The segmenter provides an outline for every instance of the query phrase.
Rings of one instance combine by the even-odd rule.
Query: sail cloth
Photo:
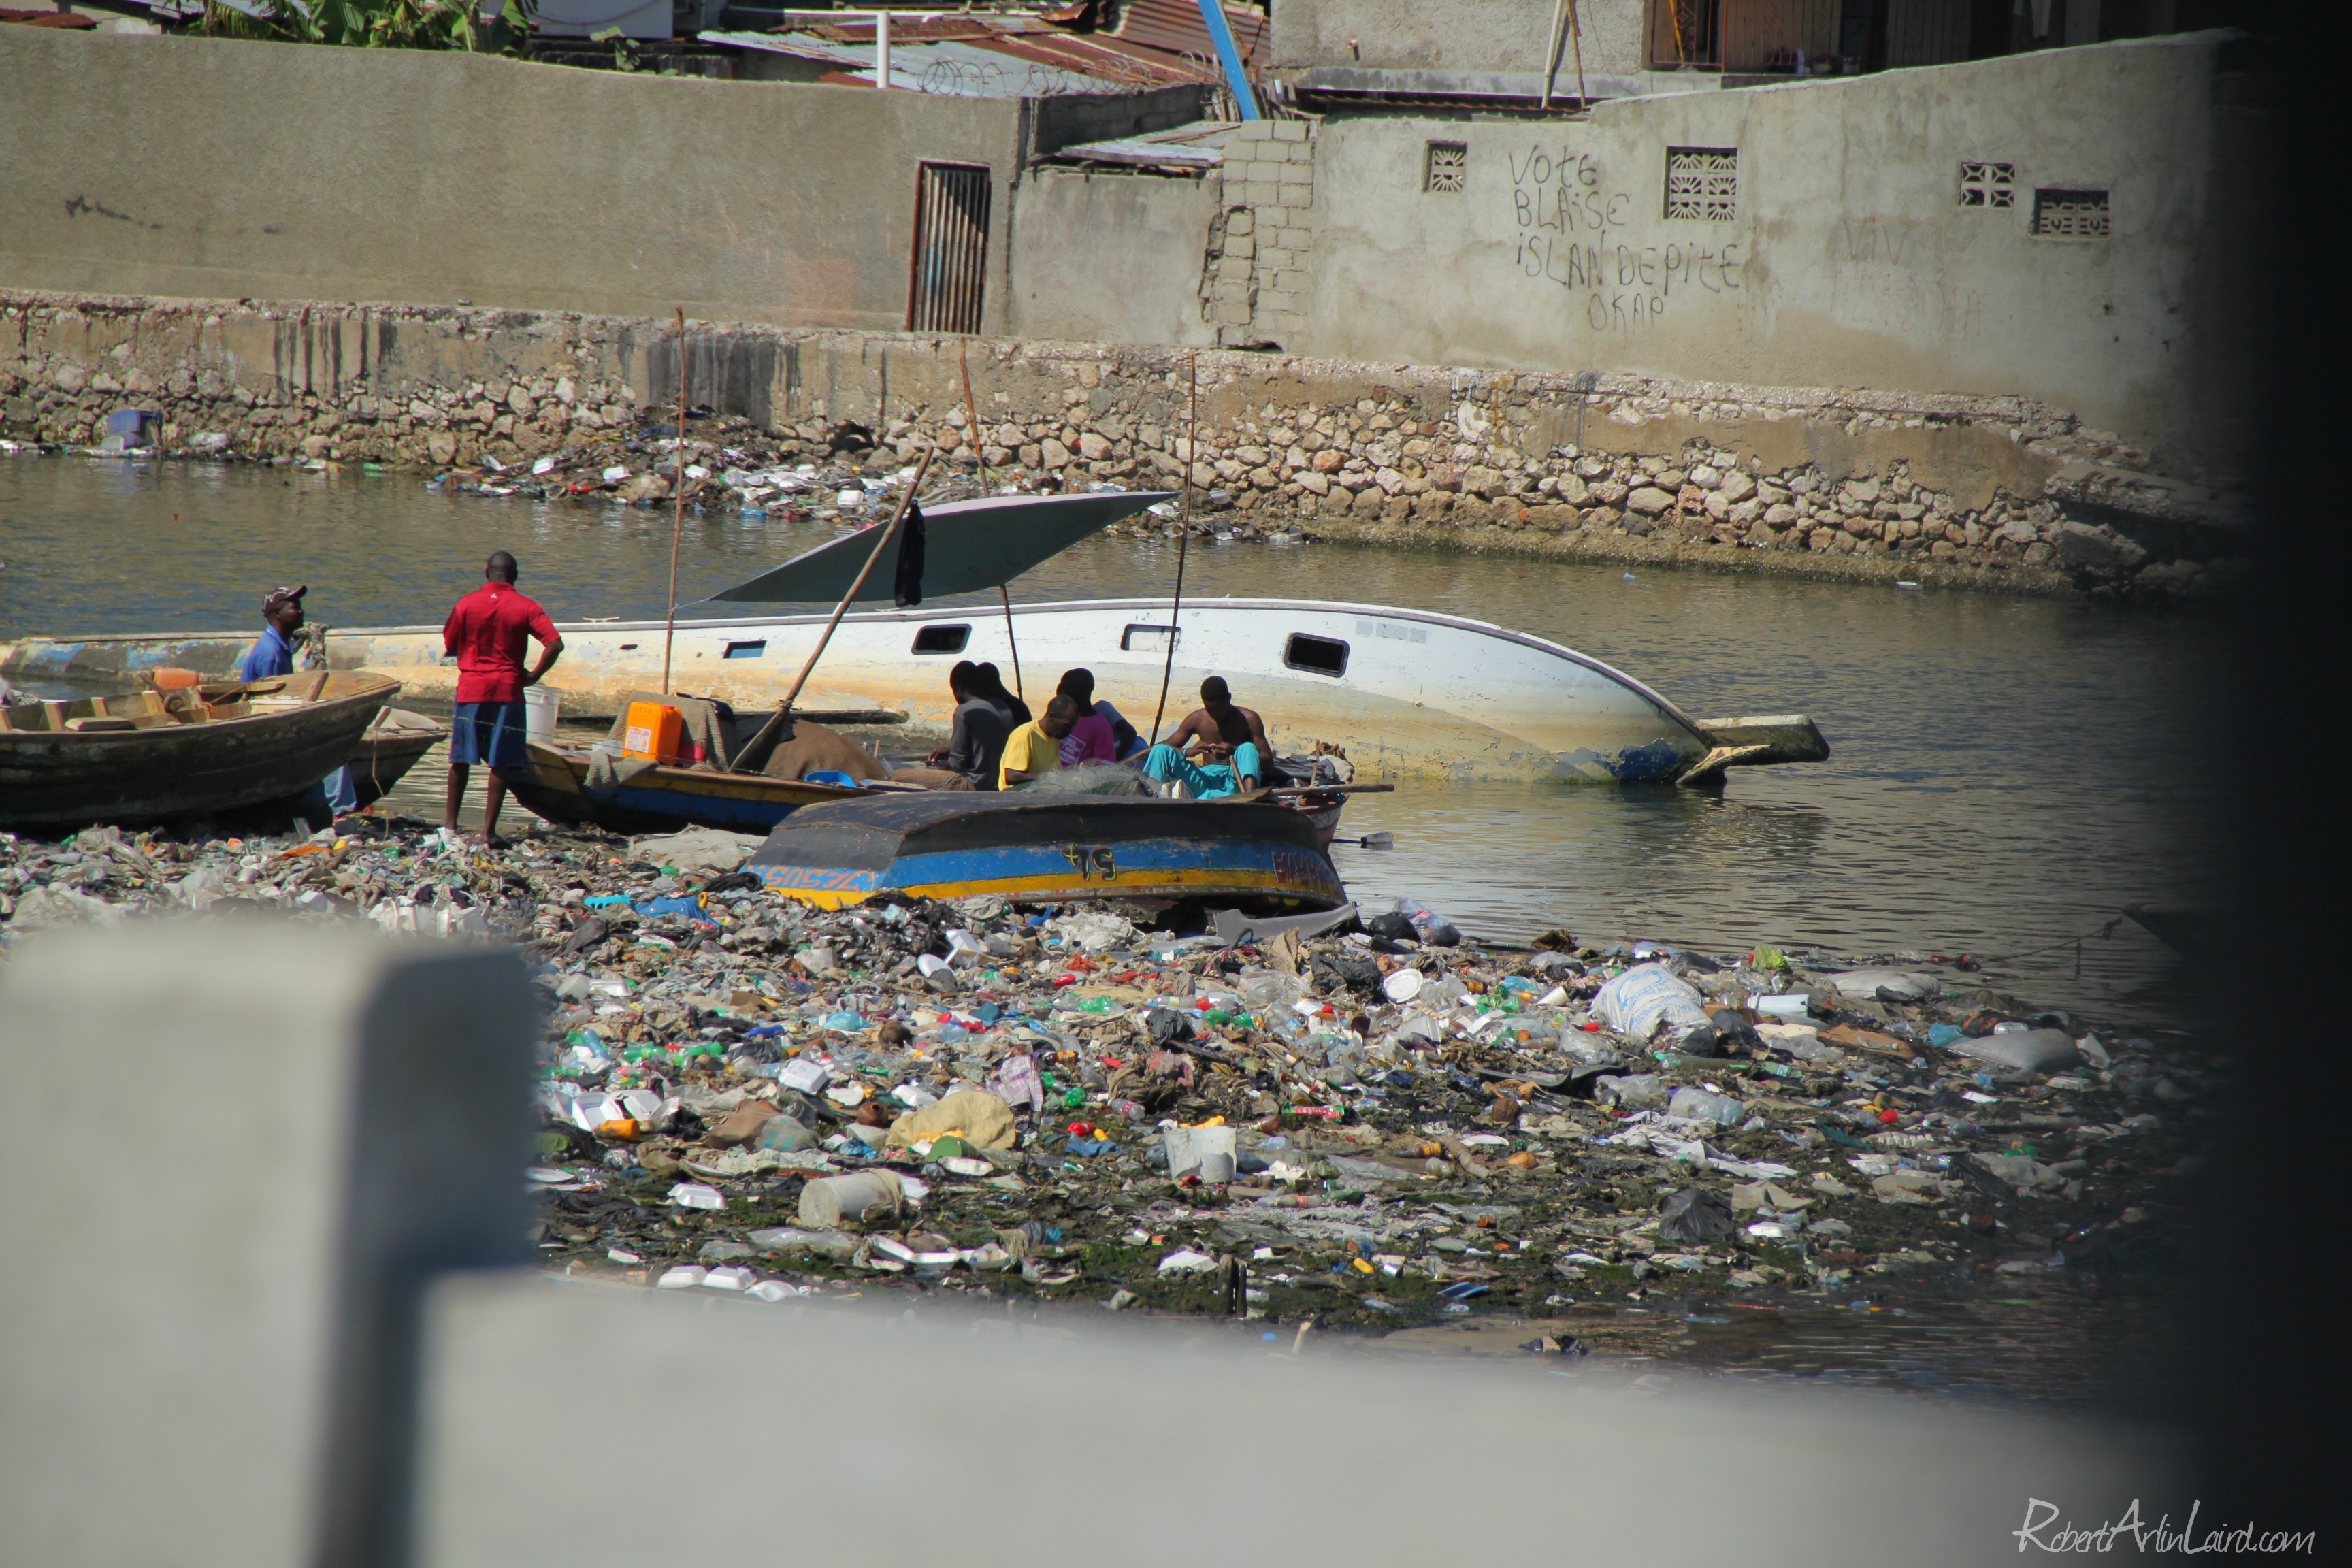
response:
[[[926,563],[926,520],[919,503],[909,499],[901,525],[894,582],[896,605],[900,608],[919,606],[923,596],[923,578]]]
[[[1055,496],[996,496],[927,505],[921,593],[936,596],[995,589],[1103,528],[1173,496],[1173,491],[1104,491]],[[783,603],[836,603],[846,594],[874,548],[870,527],[816,548],[760,576],[709,596],[715,602]],[[857,596],[862,602],[895,599],[898,592],[894,575],[871,574]]]

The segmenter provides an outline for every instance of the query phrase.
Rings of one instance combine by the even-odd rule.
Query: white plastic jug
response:
[[[561,693],[542,683],[525,688],[524,695],[527,741],[551,744],[554,739],[560,715]]]

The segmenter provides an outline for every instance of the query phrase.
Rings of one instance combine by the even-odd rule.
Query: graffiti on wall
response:
[[[1682,239],[1656,243],[1634,231],[1633,219],[1653,215],[1639,208],[1633,194],[1608,182],[1592,154],[1532,145],[1508,156],[1517,237],[1516,264],[1522,275],[1551,284],[1579,298],[1586,324],[1595,331],[1627,331],[1657,322],[1694,293],[1721,295],[1744,287],[1747,247],[1738,238]]]

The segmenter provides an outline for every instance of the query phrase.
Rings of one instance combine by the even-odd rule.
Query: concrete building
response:
[[[1656,72],[1655,5],[1578,0],[1590,109],[1550,118],[1364,98],[1332,112],[1201,128],[1206,87],[992,97],[845,85],[666,79],[467,57],[0,27],[0,286],[89,293],[491,306],[829,328],[1257,349],[1365,363],[2034,399],[2183,462],[2225,464],[2238,445],[2249,265],[2236,246],[2261,161],[2261,117],[2234,85],[2223,34],[2179,35],[1727,91],[1728,67]],[[1368,69],[1481,73],[1539,93],[1549,0],[1436,0],[1412,7],[1360,0],[1279,0],[1264,80],[1303,97],[1339,48]],[[1136,137],[1193,136],[1186,156],[1136,160]],[[1944,0],[1884,0],[1895,22]]]
[[[1296,102],[1317,112],[1350,113],[1419,110],[1520,110],[1544,103],[1721,89],[1995,58],[2035,49],[2159,35],[2208,24],[2209,0],[1425,0],[1407,6],[1392,0],[1279,0],[1267,73]]]
[[[1245,129],[1202,194],[1094,173],[1041,174],[1027,199],[1068,219],[1051,292],[1015,284],[1015,327],[1029,335],[1165,341],[1165,288],[1129,289],[1123,258],[1165,256],[1175,232],[1201,221],[1201,337],[1311,355],[1513,370],[1633,372],[1690,380],[2031,396],[2176,454],[2221,461],[2241,435],[2210,389],[2241,384],[2249,287],[2237,245],[2260,156],[2260,117],[2231,90],[2222,35],[2203,33],[1734,91],[1691,91],[1601,101],[1570,120],[1461,112],[1353,112]]]

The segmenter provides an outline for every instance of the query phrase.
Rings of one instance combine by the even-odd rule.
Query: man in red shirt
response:
[[[542,606],[515,589],[519,568],[512,554],[499,550],[487,560],[483,587],[458,600],[444,626],[445,647],[458,665],[445,823],[454,833],[472,764],[488,765],[484,826],[485,840],[494,839],[510,777],[527,768],[523,689],[538,682],[556,662],[563,643]],[[542,645],[537,664],[526,670],[523,659],[531,637]]]

